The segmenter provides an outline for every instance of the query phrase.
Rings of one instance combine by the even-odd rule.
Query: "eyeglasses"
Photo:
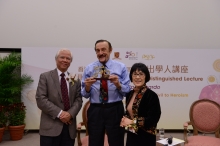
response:
[[[141,78],[145,77],[145,74],[143,73],[138,73],[140,74],[134,73],[133,72],[132,77],[137,78],[139,76]]]

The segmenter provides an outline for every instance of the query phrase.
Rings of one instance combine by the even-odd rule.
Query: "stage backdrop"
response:
[[[157,128],[174,129],[183,129],[183,123],[189,120],[189,109],[191,104],[196,100],[204,98],[208,98],[217,102],[220,104],[220,55],[220,49],[159,49],[137,48],[130,49],[122,48],[114,48],[111,54],[111,59],[115,59],[126,64],[128,71],[129,71],[132,65],[137,62],[141,62],[147,65],[150,71],[151,79],[146,85],[158,94],[160,101],[162,114]],[[61,48],[22,48],[22,58],[23,64],[22,73],[26,73],[32,76],[34,80],[33,84],[27,87],[22,94],[24,103],[27,107],[26,122],[26,129],[39,129],[40,116],[41,112],[37,107],[35,97],[37,87],[40,74],[42,73],[56,68],[55,59],[55,54]],[[94,48],[69,48],[73,54],[73,61],[68,71],[71,73],[76,74],[81,79],[85,67],[90,63],[97,60]],[[77,117],[77,122],[82,121],[81,110]],[[88,100],[83,98],[84,103]]]

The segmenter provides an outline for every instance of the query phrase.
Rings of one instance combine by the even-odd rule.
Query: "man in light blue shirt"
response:
[[[127,71],[126,67],[123,63],[113,60],[109,60],[112,49],[111,43],[106,40],[98,40],[95,44],[95,50],[98,60],[88,65],[85,69],[82,79],[82,96],[86,98],[90,98],[91,103],[87,113],[88,119],[89,143],[90,146],[104,146],[104,137],[105,131],[108,136],[108,141],[110,146],[124,146],[124,129],[120,125],[120,121],[124,114],[124,109],[122,101],[125,94],[130,91],[130,84],[129,75]],[[104,65],[106,70],[110,71],[110,75],[107,81],[108,95],[107,102],[102,102],[100,96],[100,80],[97,80],[94,76],[96,72],[96,67],[100,67]]]

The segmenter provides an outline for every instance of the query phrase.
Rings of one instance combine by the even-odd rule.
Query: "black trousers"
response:
[[[71,139],[69,133],[69,129],[68,125],[64,124],[61,134],[58,136],[52,137],[48,136],[44,136],[40,135],[40,146],[74,146],[75,142],[75,139]]]
[[[123,103],[121,102],[117,102],[116,104],[112,104],[104,106],[97,104],[90,104],[90,106],[87,112],[88,122],[89,143],[89,146],[103,146],[104,144],[104,136],[105,132],[107,133],[109,146],[124,146],[124,128],[120,127],[120,121],[124,114],[124,110]]]

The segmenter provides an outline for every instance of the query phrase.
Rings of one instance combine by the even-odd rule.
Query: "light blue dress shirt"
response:
[[[123,100],[124,95],[130,91],[130,81],[128,72],[126,67],[123,63],[113,60],[108,60],[108,62],[104,65],[106,65],[106,69],[110,71],[110,74],[113,74],[118,76],[119,77],[119,81],[121,85],[121,90],[118,90],[114,84],[109,80],[107,81],[108,83],[108,103],[116,102],[119,101]],[[93,85],[92,83],[91,90],[88,92],[86,92],[85,88],[85,84],[84,82],[86,78],[93,77],[93,76],[97,70],[95,70],[95,67],[99,67],[104,66],[98,61],[97,61],[90,64],[85,68],[84,73],[82,79],[82,88],[81,92],[82,96],[86,98],[90,98],[90,102],[93,103],[100,103],[99,97],[100,95],[100,80],[97,80]]]

